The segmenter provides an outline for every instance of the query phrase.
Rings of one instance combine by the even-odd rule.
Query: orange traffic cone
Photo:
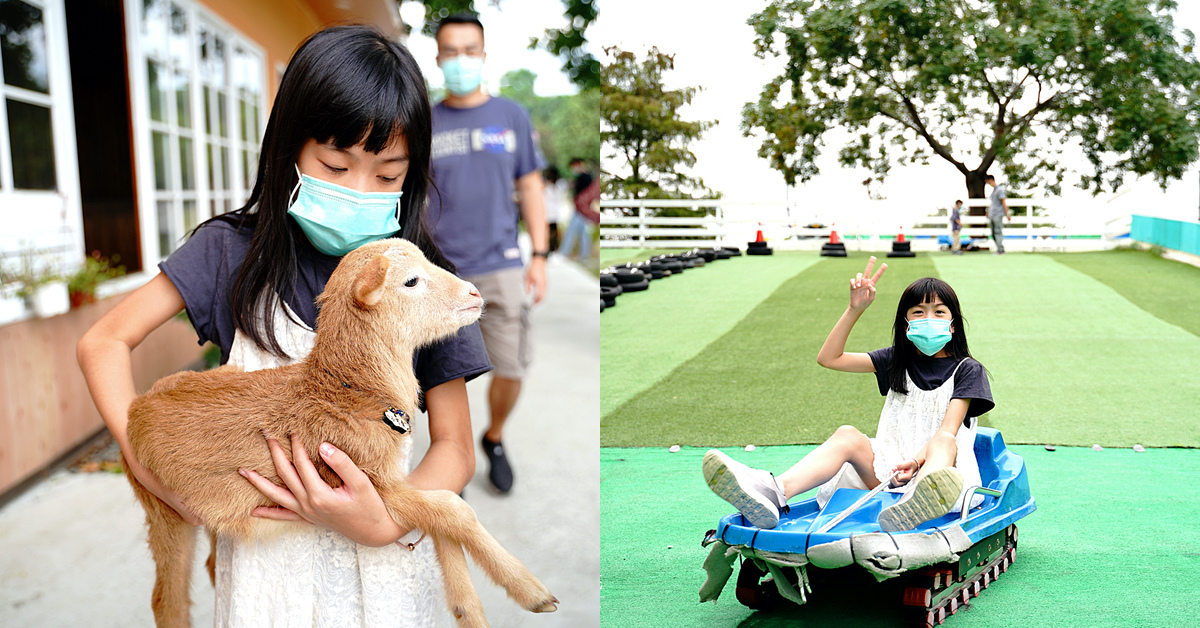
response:
[[[839,244],[840,240],[838,234],[836,230],[832,230],[830,236],[829,244]]]
[[[765,242],[762,230],[760,228],[756,233],[756,238],[755,242]]]
[[[896,242],[903,243],[906,241],[901,226]]]
[[[897,237],[893,244],[892,251],[887,254],[887,257],[915,257],[915,253],[911,252],[911,244],[906,241],[901,227]]]
[[[844,243],[841,243],[835,226],[831,225],[832,228],[830,234],[829,242],[822,245],[820,256],[841,257],[846,257],[847,254]]]

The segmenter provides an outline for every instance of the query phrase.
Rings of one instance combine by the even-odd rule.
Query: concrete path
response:
[[[533,313],[534,362],[529,371],[522,396],[505,430],[506,449],[514,467],[515,485],[509,496],[494,496],[488,489],[486,460],[478,449],[477,474],[463,494],[487,529],[548,585],[562,603],[556,613],[535,616],[520,609],[471,565],[475,581],[492,627],[573,628],[599,625],[599,318],[595,277],[576,266],[553,258],[548,266],[550,292]],[[87,626],[94,628],[134,628],[154,626],[149,604],[154,569],[145,540],[142,514],[123,476],[106,473],[76,473],[60,470],[0,510],[0,626],[40,628]],[[196,627],[213,625],[213,593],[201,566],[208,542],[201,539],[193,585],[193,620]],[[487,424],[486,390],[490,375],[468,384],[476,442]],[[417,441],[416,456],[428,446]]]

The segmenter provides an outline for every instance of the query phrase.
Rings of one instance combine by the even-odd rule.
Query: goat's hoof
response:
[[[551,598],[551,600],[545,602],[539,606],[531,609],[531,612],[538,613],[545,613],[557,611],[557,606],[559,602],[556,598]]]

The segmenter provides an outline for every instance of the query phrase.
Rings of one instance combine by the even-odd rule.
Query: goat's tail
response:
[[[156,577],[152,598],[152,607],[158,628],[185,628],[190,626],[190,581],[195,545],[195,530],[172,508],[148,490],[129,472],[127,462],[123,459],[127,476],[138,499],[146,512],[149,546],[156,565]]]

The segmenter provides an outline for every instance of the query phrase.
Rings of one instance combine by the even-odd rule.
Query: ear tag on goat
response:
[[[410,430],[410,425],[407,416],[404,412],[393,407],[389,406],[383,413],[383,420],[390,428],[402,434],[407,434]]]

